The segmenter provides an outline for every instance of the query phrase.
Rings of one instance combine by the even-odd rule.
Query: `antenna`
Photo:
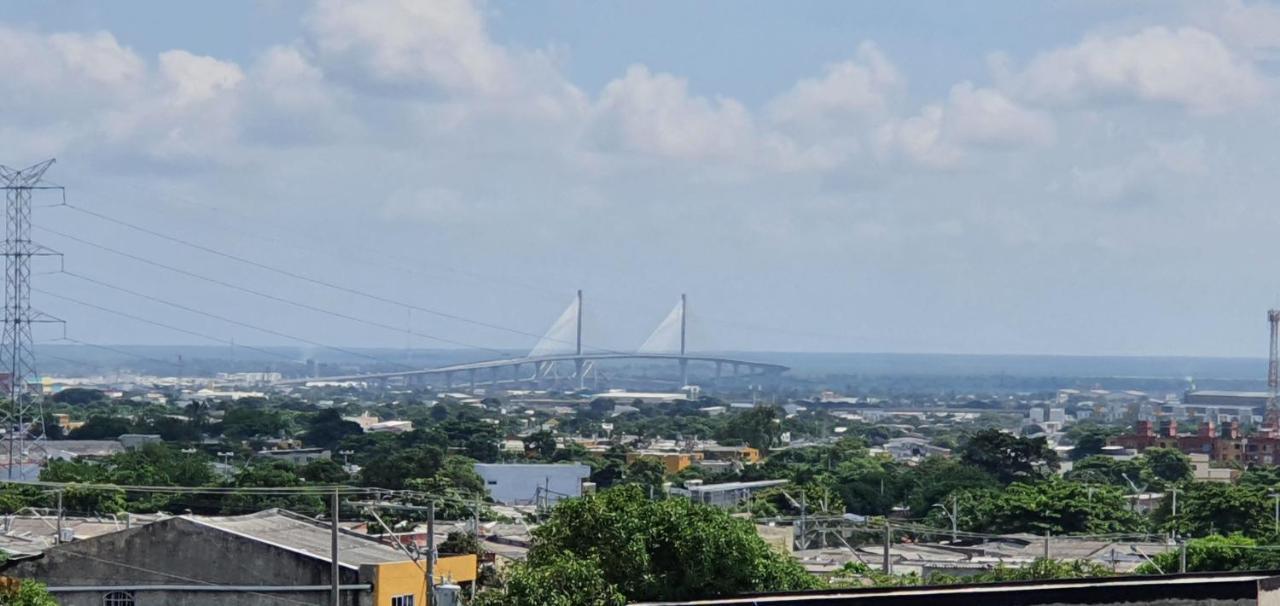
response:
[[[6,234],[0,249],[5,259],[5,297],[3,317],[4,326],[0,346],[0,372],[7,373],[7,390],[8,404],[3,409],[4,429],[9,432],[7,478],[14,479],[15,453],[25,461],[27,456],[26,442],[37,423],[40,431],[35,437],[37,441],[45,439],[43,401],[33,392],[32,383],[38,380],[31,325],[36,322],[62,322],[30,307],[31,258],[35,256],[54,256],[60,254],[31,240],[31,198],[33,189],[63,189],[57,186],[41,185],[43,175],[55,160],[50,159],[20,170],[0,165],[0,188],[6,192]]]

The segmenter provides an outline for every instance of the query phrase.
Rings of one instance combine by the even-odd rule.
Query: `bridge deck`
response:
[[[561,354],[492,360],[452,365],[426,369],[300,379],[293,379],[276,382],[280,385],[291,385],[319,381],[345,382],[350,381],[380,380],[416,376],[435,375],[556,362],[565,362],[638,359],[698,362],[707,362],[741,366],[765,373],[781,373],[787,371],[789,367],[777,364],[707,355],[686,354],[636,353],[586,353],[582,354]]]

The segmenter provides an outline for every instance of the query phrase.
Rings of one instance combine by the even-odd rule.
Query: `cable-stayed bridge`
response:
[[[669,361],[678,368],[680,386],[688,385],[690,364],[706,364],[715,384],[731,380],[773,380],[789,368],[782,365],[708,354],[690,353],[688,349],[687,299],[683,294],[674,308],[634,352],[583,348],[583,297],[579,290],[576,297],[539,340],[527,355],[413,370],[293,379],[279,382],[278,385],[295,385],[316,382],[378,382],[401,381],[411,385],[429,382],[443,387],[533,384],[574,385],[581,388],[589,377],[600,377],[599,363],[617,361]]]

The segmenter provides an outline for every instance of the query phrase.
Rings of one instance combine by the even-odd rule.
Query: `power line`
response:
[[[457,274],[462,277],[477,281],[518,288],[557,298],[563,295],[564,290],[555,290],[503,277],[487,276],[471,271],[438,263],[433,264],[445,273],[431,273],[422,271],[417,265],[422,262],[372,248],[361,242],[355,245],[373,256],[380,257],[379,262],[364,258],[363,263],[370,266],[379,266],[388,261],[394,264],[398,270],[434,279],[445,277],[447,273]],[[263,217],[200,203],[190,199],[170,197],[172,201],[202,210],[211,215],[220,219],[225,213],[235,215],[249,223],[260,225],[265,223]],[[351,261],[346,244],[342,253],[326,248],[310,246],[296,242],[286,244],[300,251],[317,252],[344,261]],[[296,229],[281,229],[277,223],[275,231],[276,235],[265,236],[277,241],[281,240],[279,234],[296,235]],[[233,233],[239,234],[247,230],[241,225],[235,225]],[[338,240],[337,232],[330,232],[327,239]]]
[[[505,356],[509,352],[436,336],[373,321],[286,298],[211,277],[126,252],[43,226],[36,226],[41,230],[120,256],[219,286],[304,309],[401,333],[468,348],[483,350]],[[74,275],[71,271],[61,270],[53,273],[63,273]]]
[[[400,366],[407,369],[412,369],[413,367],[374,356],[326,344],[237,320],[143,293],[68,271],[64,271],[65,274],[100,286],[192,313],[273,335],[294,340],[303,343],[336,351],[350,355],[363,357],[371,360]]]
[[[182,365],[175,362],[143,355],[125,350],[75,339],[64,335],[54,341],[65,341],[79,345],[104,350],[153,362],[177,367]]]
[[[473,319],[389,298],[273,266],[244,257],[180,239],[161,232],[134,224],[97,212],[67,203],[66,208],[85,214],[180,245],[298,280],[376,301],[409,309],[464,323],[539,339],[545,339],[570,344],[575,342],[551,338],[544,335]],[[604,352],[617,353],[607,349],[592,347]]]
[[[140,322],[179,332],[220,343],[236,346],[296,362],[293,357],[264,349],[246,345],[237,345],[234,341],[211,335],[174,326],[105,307],[92,303],[40,289],[32,288],[33,292],[37,292],[49,296]]]

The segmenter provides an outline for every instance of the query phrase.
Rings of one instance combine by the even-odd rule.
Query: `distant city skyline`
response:
[[[286,336],[337,346],[530,348],[582,288],[587,346],[625,350],[642,344],[682,293],[689,293],[691,350],[732,350],[1266,357],[1266,308],[1280,306],[1280,284],[1268,261],[1280,257],[1276,114],[1280,4],[1239,0],[1035,3],[823,2],[596,3],[583,1],[239,1],[200,5],[144,1],[104,4],[75,1],[17,4],[0,17],[1,164],[23,166],[56,156],[48,180],[68,187],[68,209],[50,194],[36,200],[36,238],[66,255],[66,275],[52,261],[37,268],[35,305],[66,320],[70,338],[100,344],[213,344],[199,334],[256,345],[307,346]],[[291,278],[233,259],[241,257],[310,279]],[[40,327],[37,342],[57,342],[61,329]]]

